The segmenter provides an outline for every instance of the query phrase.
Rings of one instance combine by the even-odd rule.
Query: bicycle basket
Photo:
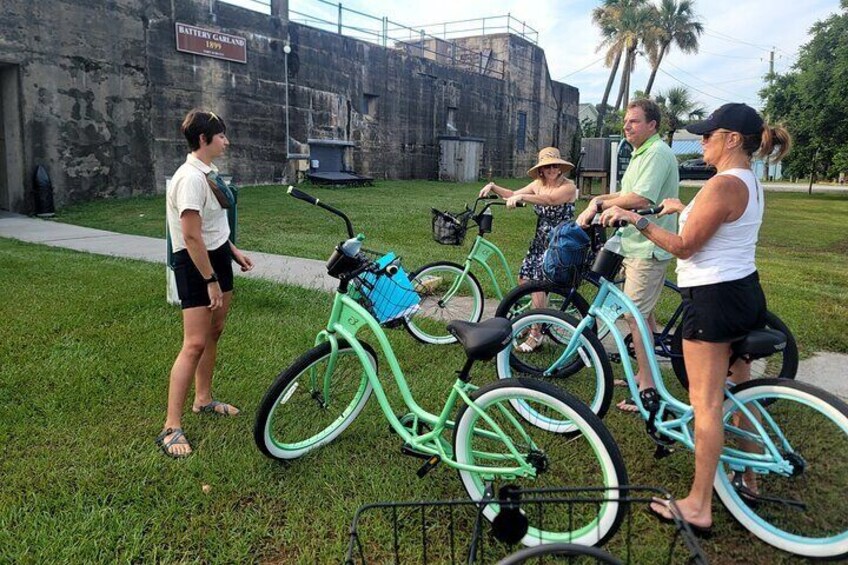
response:
[[[379,323],[384,324],[410,316],[419,309],[420,297],[413,287],[408,276],[401,266],[400,259],[390,252],[374,260],[375,269],[378,273],[367,271],[352,279],[348,294],[367,310]],[[397,271],[390,275],[383,270],[390,265],[396,266]],[[366,251],[365,255],[375,255],[374,252]]]
[[[653,487],[624,486],[617,489],[594,488],[512,489],[511,494],[519,494],[518,502],[508,502],[501,494],[493,499],[480,502],[470,500],[385,503],[364,505],[357,510],[352,525],[345,564],[356,565],[371,563],[524,563],[514,558],[522,546],[513,545],[517,528],[521,528],[522,515],[536,524],[549,520],[599,511],[601,503],[612,501],[624,505],[625,513],[619,531],[600,549],[572,546],[578,553],[571,558],[551,556],[546,559],[530,559],[526,563],[656,563],[705,565],[708,561],[690,529],[678,519],[673,528],[668,528],[668,543],[658,543],[655,532],[646,532],[644,526],[633,516],[657,496],[671,500],[667,492]],[[499,505],[499,512],[492,524],[483,517],[483,510],[490,504]]]
[[[472,214],[470,209],[458,214],[453,214],[432,209],[432,229],[434,241],[444,245],[461,245],[466,235],[468,222]]]

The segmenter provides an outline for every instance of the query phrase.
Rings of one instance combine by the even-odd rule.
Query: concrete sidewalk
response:
[[[97,254],[134,259],[164,264],[166,255],[166,244],[164,239],[122,234],[72,225],[0,211],[0,237]],[[237,268],[235,273],[239,276],[272,280],[277,282],[330,291],[336,288],[336,282],[326,274],[324,261],[276,255],[246,250],[256,265],[252,271],[242,274]]]
[[[0,237],[97,254],[134,259],[164,264],[166,251],[165,239],[122,234],[72,225],[0,211]],[[248,274],[236,271],[237,276],[242,276],[265,279],[287,284],[330,291],[336,288],[337,282],[326,274],[324,261],[268,254],[246,250],[257,266]],[[848,355],[835,353],[821,352],[800,363],[797,379],[811,383],[848,400]]]

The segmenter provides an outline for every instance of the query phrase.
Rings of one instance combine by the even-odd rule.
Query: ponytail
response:
[[[758,133],[743,136],[743,142],[742,149],[750,156],[755,155],[759,158],[764,158],[768,157],[770,161],[775,162],[780,161],[790,151],[792,144],[791,137],[787,130],[781,125],[772,127],[765,123],[762,131]],[[772,155],[776,147],[779,147],[776,155]]]

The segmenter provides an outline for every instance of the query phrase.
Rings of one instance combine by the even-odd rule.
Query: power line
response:
[[[571,73],[562,76],[554,80],[560,81],[565,79],[573,75],[583,71],[593,66],[599,62],[604,60],[607,56],[603,56],[598,59],[587,65]]]
[[[730,95],[735,97],[740,98],[736,93],[714,86],[716,83],[712,82],[708,82],[695,75],[694,75],[675,65],[668,61],[666,63],[673,68],[687,75],[692,77],[706,85],[716,90]]]
[[[725,58],[745,60],[762,60],[762,57],[744,57],[738,56],[728,55],[717,53],[712,52],[699,49],[698,53],[701,53]]]
[[[685,82],[671,74],[661,68],[658,69],[658,70],[671,78],[682,85],[701,94],[720,101],[728,103],[731,102],[737,102],[740,100],[728,100],[703,91]],[[741,99],[745,100],[744,98]]]
[[[773,48],[770,46],[766,46],[758,44],[751,43],[731,36],[710,28],[705,27],[705,34],[725,41],[734,42],[750,46],[759,49],[766,51],[769,51]]]

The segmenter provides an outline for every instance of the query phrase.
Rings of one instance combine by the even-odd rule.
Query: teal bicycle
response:
[[[491,359],[511,340],[511,325],[506,319],[491,319],[479,324],[459,321],[449,324],[449,330],[464,347],[467,359],[452,384],[445,383],[447,400],[438,415],[429,412],[417,405],[382,326],[408,311],[416,293],[396,260],[361,252],[349,257],[340,243],[328,261],[328,273],[339,280],[326,326],[316,337],[314,346],[281,372],[265,394],[259,406],[254,427],[254,439],[262,454],[283,461],[304,457],[339,437],[361,412],[373,393],[386,419],[401,441],[401,453],[425,460],[417,475],[422,478],[440,463],[457,470],[468,494],[476,502],[505,483],[536,488],[589,485],[603,486],[615,490],[628,482],[622,455],[601,421],[584,405],[553,386],[527,378],[499,381],[478,387],[472,383],[471,370],[475,361]],[[611,538],[621,523],[626,505],[608,499],[583,512],[551,515],[533,523],[521,540],[526,545],[554,542],[592,545]],[[401,417],[391,405],[378,375],[377,351],[356,336],[362,329],[373,333],[394,377],[406,410]],[[289,194],[344,218],[351,239],[354,228],[344,213],[292,187]],[[492,521],[500,508],[489,504],[482,513]]]
[[[836,559],[848,557],[848,506],[844,501],[848,486],[848,404],[831,394],[808,384],[784,379],[760,378],[726,388],[724,406],[725,441],[713,487],[724,505],[739,523],[766,543],[804,557]],[[576,362],[601,373],[610,367],[578,353],[596,319],[608,328],[618,350],[630,392],[646,425],[646,431],[656,445],[655,457],[662,458],[672,453],[676,444],[694,450],[693,411],[690,405],[674,397],[665,386],[653,347],[646,348],[657,394],[640,397],[626,341],[615,322],[628,313],[636,319],[644,344],[652,344],[652,333],[634,303],[612,282],[608,272],[599,272],[599,290],[585,317],[579,322],[558,312],[541,310],[524,314],[537,318],[522,323],[522,316],[514,322],[514,332],[521,331],[521,325],[546,319],[560,340],[566,344],[562,353],[543,373],[549,376]],[[734,345],[730,366],[739,358],[749,361],[767,356],[785,346],[786,337],[781,332],[765,329],[753,331]],[[498,364],[508,366],[509,349],[499,353]],[[755,486],[746,483],[745,476],[757,478]],[[617,270],[614,260],[606,265]],[[532,412],[523,415],[532,419]]]

